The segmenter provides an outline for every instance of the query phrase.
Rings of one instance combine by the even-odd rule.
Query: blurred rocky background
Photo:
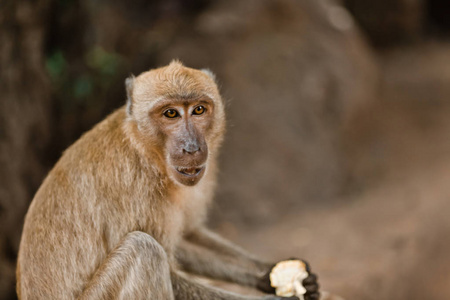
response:
[[[124,79],[129,75],[167,64],[173,58],[180,58],[186,65],[197,68],[208,67],[216,73],[228,107],[228,134],[222,151],[220,181],[215,205],[212,209],[211,226],[229,238],[264,257],[275,260],[295,256],[307,258],[319,275],[323,288],[349,299],[425,299],[442,300],[450,298],[450,220],[450,17],[450,10],[445,0],[347,0],[340,2],[329,0],[135,0],[131,1],[45,0],[2,0],[0,7],[0,299],[15,299],[15,263],[24,215],[36,190],[61,153],[83,133],[125,102]]]

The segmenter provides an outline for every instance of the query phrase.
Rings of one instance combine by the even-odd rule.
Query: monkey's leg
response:
[[[234,293],[225,291],[208,286],[198,282],[195,279],[191,278],[186,274],[179,272],[172,272],[172,282],[176,300],[299,300],[295,297],[286,298],[273,295],[263,296],[247,296],[241,295]]]
[[[79,299],[162,299],[174,300],[174,298],[170,276],[170,270],[167,256],[165,251],[159,243],[148,234],[141,232],[133,232],[128,234],[110,254],[96,272]]]

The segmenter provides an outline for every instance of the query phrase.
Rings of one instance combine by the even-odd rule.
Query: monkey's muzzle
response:
[[[205,168],[204,166],[200,167],[193,167],[189,168],[181,167],[177,167],[176,169],[180,174],[191,177],[195,177],[199,175]]]

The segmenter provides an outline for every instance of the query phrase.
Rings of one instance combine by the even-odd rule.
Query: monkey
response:
[[[268,276],[274,264],[263,261],[223,238],[206,227],[207,210],[211,203],[216,183],[218,153],[225,130],[225,118],[224,105],[213,74],[207,70],[199,70],[186,67],[177,59],[168,65],[127,78],[125,82],[127,103],[95,126],[65,151],[38,190],[27,212],[19,248],[17,268],[17,292],[19,299],[128,299],[195,300],[199,299],[248,300],[264,299],[269,300],[298,299],[275,296]],[[197,280],[193,274],[249,286],[265,292],[266,296],[246,296],[216,288]],[[317,276],[311,273],[303,282],[307,290],[305,300],[319,299]]]

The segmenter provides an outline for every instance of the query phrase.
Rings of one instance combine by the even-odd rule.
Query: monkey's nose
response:
[[[199,146],[195,145],[190,145],[188,146],[183,148],[183,154],[194,154],[199,151],[200,151],[200,150]]]

